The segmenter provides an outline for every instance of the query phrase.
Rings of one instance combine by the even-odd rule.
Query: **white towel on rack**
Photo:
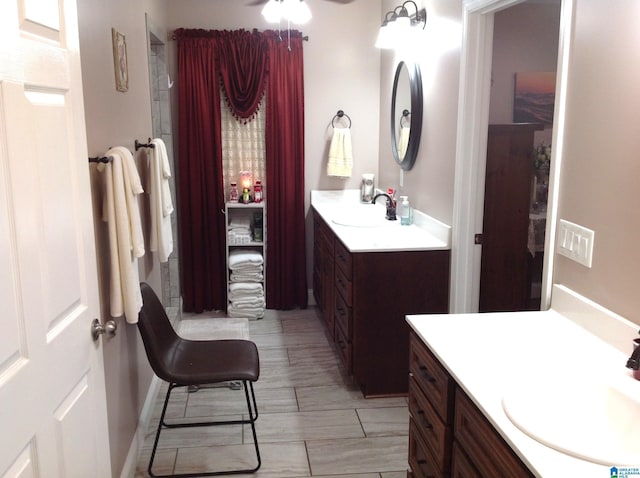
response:
[[[128,323],[136,323],[142,304],[139,282],[138,259],[145,254],[144,243],[137,197],[143,190],[133,157],[129,150],[123,147],[113,147],[104,155],[113,157],[110,163],[99,163],[96,169],[104,175],[104,192],[102,208],[102,219],[108,223],[108,230],[110,261],[110,313],[112,317],[125,316]]]
[[[400,128],[400,132],[397,146],[398,152],[400,158],[404,158],[406,153],[409,141],[410,131],[410,127],[406,126],[403,126]]]
[[[329,150],[327,169],[327,175],[341,177],[351,177],[353,165],[352,142],[349,128],[334,128]]]
[[[165,142],[161,139],[157,138],[150,141],[154,148],[147,148],[148,170],[148,178],[147,187],[150,203],[151,227],[149,241],[150,250],[158,253],[158,258],[161,263],[167,262],[169,257],[173,250],[173,238],[171,220],[171,214],[174,209],[169,184],[171,173]]]

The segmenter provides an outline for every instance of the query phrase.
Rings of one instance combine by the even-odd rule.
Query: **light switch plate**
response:
[[[592,261],[594,238],[594,231],[579,225],[561,219],[559,224],[558,235],[558,253],[583,265],[589,268],[592,266]]]

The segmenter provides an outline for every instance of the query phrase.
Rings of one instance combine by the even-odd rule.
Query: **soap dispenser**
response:
[[[401,199],[400,210],[401,225],[408,225],[412,224],[411,209],[409,201],[407,196],[401,196],[400,199]]]

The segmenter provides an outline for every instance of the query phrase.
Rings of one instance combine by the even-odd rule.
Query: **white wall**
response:
[[[393,187],[399,190],[401,195],[408,195],[412,206],[450,225],[453,218],[453,193],[460,52],[461,44],[461,2],[448,0],[425,0],[416,2],[419,8],[426,8],[428,16],[426,26],[418,43],[408,50],[396,52],[383,51],[380,75],[381,87],[380,144],[379,183],[382,188]],[[399,60],[415,61],[420,65],[423,82],[423,125],[418,156],[412,170],[404,173],[404,187],[400,186],[400,168],[393,159],[390,138],[390,119],[391,95],[396,66]],[[401,2],[394,0],[383,0],[383,13],[391,10]],[[409,6],[409,14],[414,12]],[[384,15],[380,15],[379,23]]]
[[[577,0],[569,76],[567,114],[559,211],[559,217],[595,230],[593,268],[589,269],[556,254],[555,282],[562,283],[640,325],[640,249],[637,244],[640,233],[640,188],[638,182],[640,175],[640,135],[637,128],[640,123],[640,32],[637,24],[640,17],[640,3],[635,0],[617,0],[612,3],[595,0]]]
[[[158,27],[164,22],[164,0],[148,0],[132,2],[125,0],[80,0],[78,6],[81,59],[88,147],[89,156],[103,155],[110,146],[122,145],[134,152],[134,139],[145,140],[152,134],[151,110],[146,39],[145,12],[149,12]],[[118,476],[125,463],[152,376],[136,326],[130,325],[120,318],[117,335],[104,342],[104,356],[112,471]],[[99,179],[95,166],[91,166],[91,176],[100,292],[102,308],[101,313],[104,320],[110,317],[109,310],[107,232],[105,224],[100,221],[100,206]],[[116,92],[115,85],[111,33],[112,26],[126,36],[129,74],[129,92]],[[147,281],[160,294],[159,264],[148,251],[140,264],[141,280]]]

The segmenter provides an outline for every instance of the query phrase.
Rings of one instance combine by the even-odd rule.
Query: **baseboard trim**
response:
[[[151,420],[153,413],[155,402],[162,382],[158,377],[154,375],[145,399],[140,415],[137,428],[132,440],[130,448],[128,453],[121,473],[120,478],[134,478],[136,471],[138,461],[144,444],[146,431]]]

